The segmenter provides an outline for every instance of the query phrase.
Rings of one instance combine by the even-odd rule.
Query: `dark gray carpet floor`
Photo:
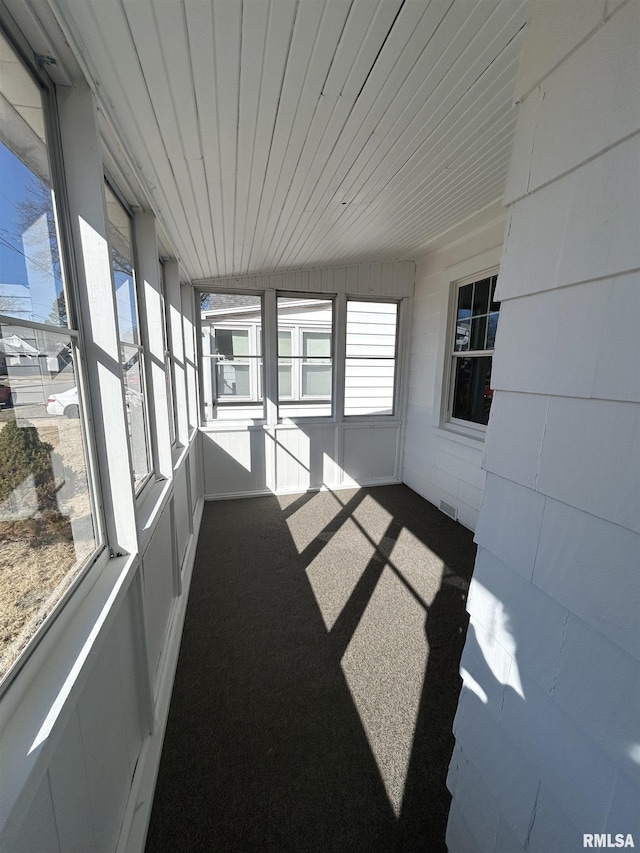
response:
[[[470,532],[452,521],[403,485],[367,489],[207,503],[204,511],[181,649],[147,842],[146,853],[182,853],[188,851],[283,851],[337,853],[446,850],[444,838],[450,798],[444,783],[453,745],[452,724],[460,687],[458,668],[467,623],[465,600],[475,552]]]

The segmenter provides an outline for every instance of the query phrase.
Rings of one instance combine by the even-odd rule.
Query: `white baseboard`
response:
[[[336,491],[387,485],[397,485],[403,482],[396,477],[382,478],[359,482],[352,481],[333,484],[316,486],[285,488],[273,490],[267,489],[238,491],[215,494],[208,494],[203,497],[206,502],[215,501],[277,495],[301,494],[328,491]]]

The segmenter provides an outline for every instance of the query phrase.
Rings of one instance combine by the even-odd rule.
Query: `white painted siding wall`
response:
[[[337,411],[335,420],[275,424],[267,418],[267,424],[257,426],[224,422],[209,425],[202,430],[205,498],[231,497],[259,493],[302,491],[322,487],[335,488],[400,482],[402,427],[402,388],[398,395],[398,410],[393,416],[364,418],[356,420],[343,419],[339,403],[340,389],[336,387]],[[217,280],[206,283],[226,292],[235,289],[264,291],[266,303],[275,291],[336,294],[336,323],[345,321],[347,296],[367,296],[400,300],[400,318],[409,316],[415,268],[412,262],[389,262]],[[407,352],[401,340],[397,355],[398,366]]]
[[[486,443],[487,486],[476,533],[479,551],[468,604],[471,622],[462,661],[464,683],[455,724],[456,746],[448,777],[453,799],[447,839],[450,851],[571,851],[583,849],[583,833],[633,833],[636,848],[640,842],[640,634],[638,629],[640,530],[640,392],[638,364],[638,330],[640,323],[640,89],[638,82],[640,7],[637,2],[593,3],[534,3],[519,79],[520,114],[505,200],[509,208],[509,226],[498,289],[502,308],[493,379],[495,398]]]
[[[481,467],[484,437],[470,438],[446,427],[443,394],[443,388],[449,359],[446,353],[450,298],[453,282],[497,267],[501,256],[505,219],[503,211],[494,205],[466,233],[419,260],[417,264],[412,327],[407,422],[402,479],[410,487],[437,506],[443,501],[456,508],[458,520],[469,529],[475,529],[486,475]]]

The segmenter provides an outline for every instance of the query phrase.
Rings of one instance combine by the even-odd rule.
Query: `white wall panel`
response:
[[[78,714],[74,712],[61,739],[48,772],[50,780],[55,813],[55,821],[62,851],[97,850],[93,824],[94,819],[89,792],[87,771],[84,752],[81,747],[82,739]]]
[[[478,786],[491,785],[501,820],[508,822],[529,851],[570,850],[582,845],[582,833],[629,833],[639,825],[638,767],[640,671],[637,620],[640,493],[636,460],[640,458],[637,361],[640,163],[638,128],[637,3],[611,5],[533,3],[521,74],[522,104],[506,195],[511,206],[498,294],[502,304],[493,378],[495,391],[483,462],[489,473],[475,538],[480,545],[468,603],[472,621],[463,658],[464,685],[456,719],[455,771],[449,775],[453,797],[448,838],[463,837],[476,812],[457,776],[467,758],[476,765]],[[521,754],[529,775],[510,768],[503,774],[508,791],[494,788],[496,756],[514,749]],[[502,852],[499,831],[491,849]],[[514,811],[514,797],[525,807]]]
[[[576,849],[577,844],[581,846],[584,827],[576,825],[558,805],[553,793],[542,783],[537,794],[535,809],[535,816],[528,836],[526,849],[532,853],[546,853],[553,850],[563,851]]]
[[[38,789],[18,838],[10,842],[6,849],[6,853],[33,853],[41,851],[48,853],[64,853],[65,848],[61,847],[56,822],[48,776],[45,775]],[[98,853],[98,848],[93,847],[96,851]]]
[[[481,699],[464,685],[455,721],[454,732],[459,743],[465,743],[464,751],[458,744],[454,751],[451,766],[458,768],[469,762],[482,771],[482,784],[487,786],[496,802],[500,803],[502,812],[520,843],[524,845],[529,829],[539,785],[538,775],[526,761],[522,753],[512,741],[505,738],[500,726]],[[448,784],[453,790],[457,783],[457,769],[453,774],[450,769]],[[494,847],[497,852],[504,853],[500,848]]]
[[[500,210],[493,208],[469,224],[468,229],[452,233],[450,244],[444,239],[436,251],[424,257],[417,265],[410,353],[407,414],[402,477],[405,482],[438,507],[442,499],[456,508],[460,522],[471,529],[475,529],[485,477],[481,465],[483,450],[483,434],[476,439],[462,436],[443,427],[446,418],[443,391],[450,362],[445,350],[449,317],[449,300],[452,283],[462,278],[484,272],[499,263],[504,227],[504,216]]]
[[[554,690],[561,651],[565,641],[567,624],[569,615],[566,608],[555,602],[539,589],[533,587],[483,548],[479,553],[469,595],[468,610],[476,627],[481,626],[509,655],[512,660],[509,676],[514,689],[520,689],[522,671],[550,693]],[[477,682],[483,684],[481,677]]]
[[[364,484],[380,480],[392,480],[396,478],[397,455],[397,449],[399,438],[399,426],[379,427],[364,426],[360,428],[350,427],[344,431],[344,445],[343,466],[346,482],[352,481],[359,484]]]
[[[501,721],[505,735],[520,746],[527,761],[549,787],[558,805],[578,827],[588,822],[599,827],[604,825],[616,777],[616,766],[580,729],[535,682],[524,681],[525,700],[512,690],[506,690]],[[522,736],[522,732],[528,732],[527,741]]]
[[[153,536],[143,556],[143,596],[149,658],[154,681],[167,632],[169,620],[175,594],[174,563],[174,552],[171,525],[172,514],[168,505],[164,509]]]
[[[275,428],[273,438],[268,434],[265,440],[275,442],[275,481],[277,491],[304,491],[310,488],[318,488],[324,485],[335,485],[334,470],[339,467],[335,459],[336,453],[335,427],[309,426],[301,426],[294,428]]]
[[[187,546],[190,533],[190,518],[191,496],[188,491],[187,465],[183,465],[175,474],[174,481],[174,518],[177,552],[178,565],[181,566]]]
[[[475,541],[524,578],[530,581],[533,574],[539,542],[546,499],[544,495],[511,481],[499,478],[490,473],[487,477],[483,500],[482,517],[476,529]]]
[[[640,459],[640,420],[637,405],[632,403],[564,398],[551,398],[541,450],[537,487],[542,492],[561,501],[632,530],[640,531],[640,480],[636,466],[629,461]]]
[[[530,488],[535,488],[540,461],[544,432],[550,403],[548,396],[517,394],[501,392],[495,395],[485,444],[484,465],[487,471]]]
[[[632,363],[637,356],[637,330],[640,326],[640,275],[633,274],[577,285],[506,301],[501,310],[498,353],[494,361],[492,384],[494,389],[535,393],[551,393],[557,396],[590,397],[605,399],[640,401],[640,372],[629,375],[620,370],[620,365]],[[563,370],[556,369],[559,362]]]
[[[265,451],[265,437],[262,429],[241,429],[230,431],[202,432],[202,442],[204,461],[204,492],[206,496],[226,495],[264,490],[266,486]]]
[[[542,14],[532,14],[528,23],[529,37],[523,47],[515,97],[521,99],[575,49],[601,22],[605,12],[605,0],[565,0],[553,17]],[[538,5],[545,5],[538,0]]]
[[[640,770],[635,753],[640,728],[637,711],[640,706],[640,685],[638,661],[633,658],[576,617],[572,616],[567,621],[564,643],[559,658],[553,695],[556,702],[580,727],[596,743],[613,759],[618,767],[634,777],[636,784],[640,782]],[[589,677],[585,678],[583,668],[585,659],[589,661]]]
[[[572,172],[523,199],[510,210],[509,237],[505,249],[497,296],[502,299],[506,293],[512,298],[575,283],[603,278],[637,269],[640,265],[640,242],[636,239],[640,229],[640,206],[636,203],[640,192],[640,139],[637,135],[584,165],[579,172]],[[545,252],[537,250],[540,245],[545,245]]]
[[[488,787],[482,784],[481,775],[471,762],[466,761],[460,765],[459,773],[456,783],[456,789],[459,793],[459,798],[456,802],[456,809],[464,814],[465,827],[471,837],[466,840],[461,839],[463,845],[455,838],[448,837],[447,841],[450,850],[452,843],[456,845],[454,849],[469,850],[469,853],[489,853],[494,849],[500,821],[500,810]],[[456,824],[454,811],[454,819],[451,823]]]
[[[637,569],[640,552],[640,535],[554,500],[547,499],[536,552],[533,583],[603,635],[640,661],[640,634],[637,623],[637,615],[640,610],[640,580]],[[576,584],[576,572],[579,572],[580,581]]]
[[[121,698],[122,684],[116,635],[111,634],[99,657],[78,706],[82,743],[94,824],[96,851],[113,851],[117,842],[129,794],[132,777],[127,740],[127,723]]]
[[[630,2],[614,16],[606,27],[599,29],[580,50],[567,59],[555,72],[549,86],[541,84],[541,98],[536,123],[529,184],[530,192],[585,162],[640,129],[640,91],[637,64],[628,61],[628,57],[640,55],[640,7],[637,2]],[[590,86],[581,85],[588,75]],[[583,3],[578,14],[584,20]]]

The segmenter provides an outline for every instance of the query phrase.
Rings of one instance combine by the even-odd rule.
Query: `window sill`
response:
[[[437,434],[441,436],[446,436],[446,438],[464,445],[475,448],[481,451],[483,447],[486,435],[486,430],[477,430],[448,422],[440,426],[432,426],[431,429]]]
[[[149,541],[167,503],[171,492],[172,480],[161,479],[156,481],[145,490],[144,500],[139,504],[137,516],[140,554],[144,552]]]
[[[200,430],[205,433],[210,432],[216,432],[235,431],[240,428],[249,429],[263,429],[266,425],[265,419],[240,419],[234,420],[232,419],[226,420],[207,422],[200,426]]]

